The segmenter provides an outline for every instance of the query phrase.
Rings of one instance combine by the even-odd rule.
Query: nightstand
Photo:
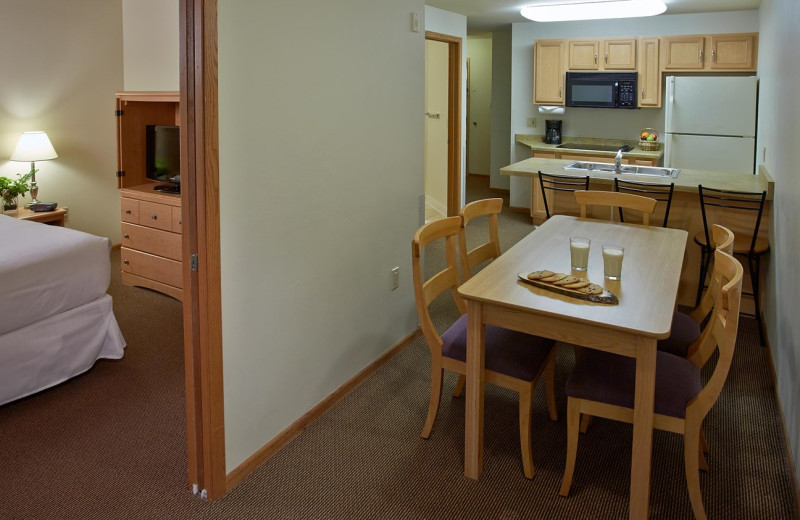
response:
[[[20,207],[15,213],[11,212],[4,213],[7,215],[22,220],[27,220],[64,227],[65,225],[65,218],[67,211],[64,209],[58,208],[52,211],[40,212],[34,212],[27,208]]]

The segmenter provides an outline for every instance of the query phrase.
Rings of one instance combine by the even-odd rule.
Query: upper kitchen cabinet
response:
[[[752,33],[738,34],[704,35],[682,36],[667,36],[661,38],[661,70],[666,71],[756,71],[757,43],[757,33]]]
[[[661,71],[659,65],[659,38],[656,37],[640,38],[639,43],[638,74],[638,85],[639,89],[638,98],[638,107],[661,107]]]
[[[565,45],[564,40],[537,40],[535,44],[534,57],[534,98],[534,104],[565,105]]]
[[[575,39],[567,40],[568,50],[568,70],[636,70],[636,39],[630,39],[617,39],[589,40]]]

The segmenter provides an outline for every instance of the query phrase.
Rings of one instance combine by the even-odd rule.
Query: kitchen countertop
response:
[[[581,145],[581,144],[618,146],[629,145],[632,149],[628,152],[623,153],[623,158],[651,159],[658,163],[663,155],[663,143],[659,150],[650,151],[639,148],[638,141],[634,140],[605,139],[578,137],[563,137],[562,144]],[[605,151],[558,148],[557,145],[545,143],[542,135],[515,134],[515,138],[516,142],[529,147],[532,151],[545,152],[572,153],[589,154],[595,156],[606,156],[612,159],[616,155],[615,151]]]
[[[675,191],[690,192],[696,193],[699,184],[712,188],[727,190],[757,192],[767,190],[767,200],[772,200],[774,192],[774,181],[765,168],[761,167],[758,175],[702,170],[682,169],[676,178],[672,178],[626,174],[616,174],[609,172],[592,171],[586,172],[592,180],[607,181],[611,183],[615,177],[625,180],[663,184],[667,185],[673,182],[675,186]],[[500,169],[501,175],[531,177],[537,177],[539,170],[548,173],[582,176],[583,172],[572,170],[563,170],[565,166],[575,161],[569,160],[533,158],[529,158]]]

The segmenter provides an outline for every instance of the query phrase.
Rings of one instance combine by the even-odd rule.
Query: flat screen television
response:
[[[154,190],[171,193],[180,193],[180,135],[179,126],[161,125],[146,125],[146,178],[162,183],[154,187]]]

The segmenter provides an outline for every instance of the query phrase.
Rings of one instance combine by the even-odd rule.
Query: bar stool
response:
[[[588,175],[584,176],[572,176],[556,174],[549,174],[538,171],[538,176],[545,208],[546,216],[549,219],[551,215],[547,199],[546,190],[566,192],[573,192],[581,190],[589,190],[590,177]]]
[[[705,285],[705,281],[716,246],[712,239],[710,231],[712,222],[710,222],[709,207],[716,207],[754,216],[751,233],[736,231],[733,250],[733,254],[747,258],[752,288],[752,292],[742,293],[753,298],[755,314],[740,313],[745,316],[754,317],[757,322],[760,343],[765,346],[759,299],[760,257],[769,252],[769,241],[758,236],[762,216],[766,198],[766,191],[758,192],[746,192],[714,189],[699,185],[698,190],[703,221],[703,231],[695,235],[694,240],[701,248],[701,263],[696,305],[699,305]],[[727,227],[731,227],[730,223],[718,222]]]
[[[615,191],[625,193],[629,193],[649,197],[661,202],[665,202],[666,204],[662,227],[667,227],[668,220],[674,188],[674,183],[670,183],[669,185],[635,181],[622,181],[615,177],[614,182]],[[623,212],[623,208],[620,206],[619,211],[620,222],[624,222]]]

